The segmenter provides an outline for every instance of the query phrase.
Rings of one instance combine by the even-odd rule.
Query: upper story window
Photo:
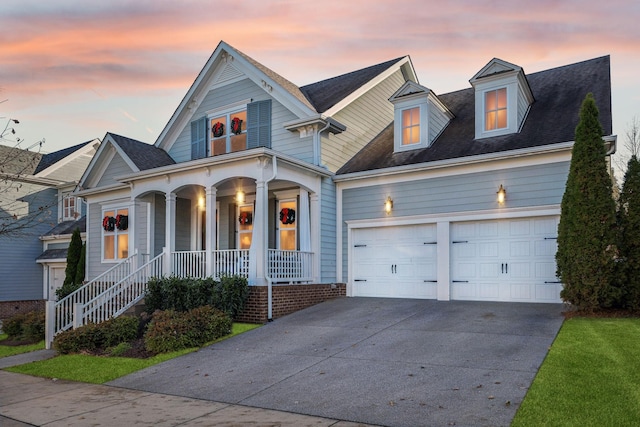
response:
[[[69,220],[73,220],[77,219],[80,215],[81,203],[80,199],[70,194],[68,194],[63,197],[63,221]]]
[[[401,115],[402,119],[402,144],[403,146],[415,144],[419,144],[421,135],[420,130],[420,106],[403,110]]]
[[[214,117],[210,119],[210,129],[211,147],[210,152],[214,155],[229,153],[246,149],[246,117],[247,115],[246,110],[242,110]]]
[[[502,129],[507,128],[507,88],[501,88],[499,89],[485,92],[485,101],[484,105],[485,113],[485,124],[484,129],[487,131]]]
[[[243,103],[237,103],[227,107],[210,111],[206,116],[191,122],[191,158],[195,159],[218,155],[259,147],[271,148],[271,99],[262,101]]]

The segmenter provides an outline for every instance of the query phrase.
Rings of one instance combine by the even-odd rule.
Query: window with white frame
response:
[[[125,259],[129,256],[129,215],[128,208],[117,208],[115,209],[107,209],[103,210],[102,235],[102,252],[104,261],[115,261]]]
[[[412,108],[404,109],[401,114],[402,120],[402,137],[401,144],[404,146],[408,145],[419,144],[421,135],[420,128],[420,107],[414,107]]]
[[[63,211],[62,215],[64,221],[69,220],[74,220],[78,218],[80,214],[81,203],[80,199],[70,194],[66,194],[63,198]]]
[[[277,241],[278,249],[285,250],[297,250],[297,230],[296,226],[297,220],[296,216],[297,206],[297,201],[294,197],[293,199],[284,199],[278,201],[278,226]]]
[[[237,216],[238,224],[238,230],[237,237],[238,235],[237,249],[250,249],[252,239],[253,221],[253,203],[239,204],[237,208],[238,218]]]
[[[508,124],[507,115],[507,88],[499,88],[501,89],[492,90],[485,92],[485,100],[484,104],[485,112],[485,123],[484,130],[489,131],[503,129],[507,128]]]
[[[222,154],[244,150],[247,148],[247,110],[243,109],[216,116],[210,118],[210,135],[211,147],[210,151],[214,156]]]

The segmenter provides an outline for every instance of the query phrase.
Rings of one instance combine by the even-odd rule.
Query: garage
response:
[[[510,219],[460,222],[451,224],[451,282],[450,299],[461,300],[511,301],[526,302],[561,302],[560,295],[561,285],[556,276],[555,254],[557,247],[557,237],[558,215],[549,217],[519,218]]]
[[[435,299],[437,295],[437,249],[435,224],[361,228],[354,229],[352,233],[352,249],[353,269],[352,296],[410,298]]]

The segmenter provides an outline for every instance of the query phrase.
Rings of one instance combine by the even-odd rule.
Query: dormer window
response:
[[[388,100],[394,104],[394,152],[398,152],[430,147],[433,142],[449,123],[453,115],[431,90],[414,82],[408,81]]]
[[[519,66],[494,58],[469,81],[475,90],[475,138],[480,139],[505,135],[519,132],[523,125],[534,98],[523,70]]]
[[[493,90],[485,92],[485,131],[490,131],[499,129],[503,129],[507,127],[507,88],[500,88],[502,89]]]
[[[414,107],[402,111],[402,145],[404,146],[416,144],[420,144],[420,107]]]

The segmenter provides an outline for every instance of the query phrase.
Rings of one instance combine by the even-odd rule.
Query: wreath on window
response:
[[[242,131],[242,123],[243,121],[237,117],[234,117],[231,121],[231,130],[234,134],[239,135]]]
[[[252,222],[252,216],[251,212],[241,212],[239,216],[239,223],[242,225],[250,225]]]
[[[115,225],[118,230],[127,230],[128,228],[128,215],[124,215],[120,214],[116,216],[115,221]]]
[[[104,231],[114,231],[116,222],[115,218],[111,216],[104,216],[102,224]]]
[[[279,216],[281,223],[286,225],[295,223],[295,210],[290,208],[284,208],[280,210]]]
[[[213,136],[217,138],[218,137],[220,137],[224,135],[224,124],[221,122],[217,122],[213,125],[212,130]]]

